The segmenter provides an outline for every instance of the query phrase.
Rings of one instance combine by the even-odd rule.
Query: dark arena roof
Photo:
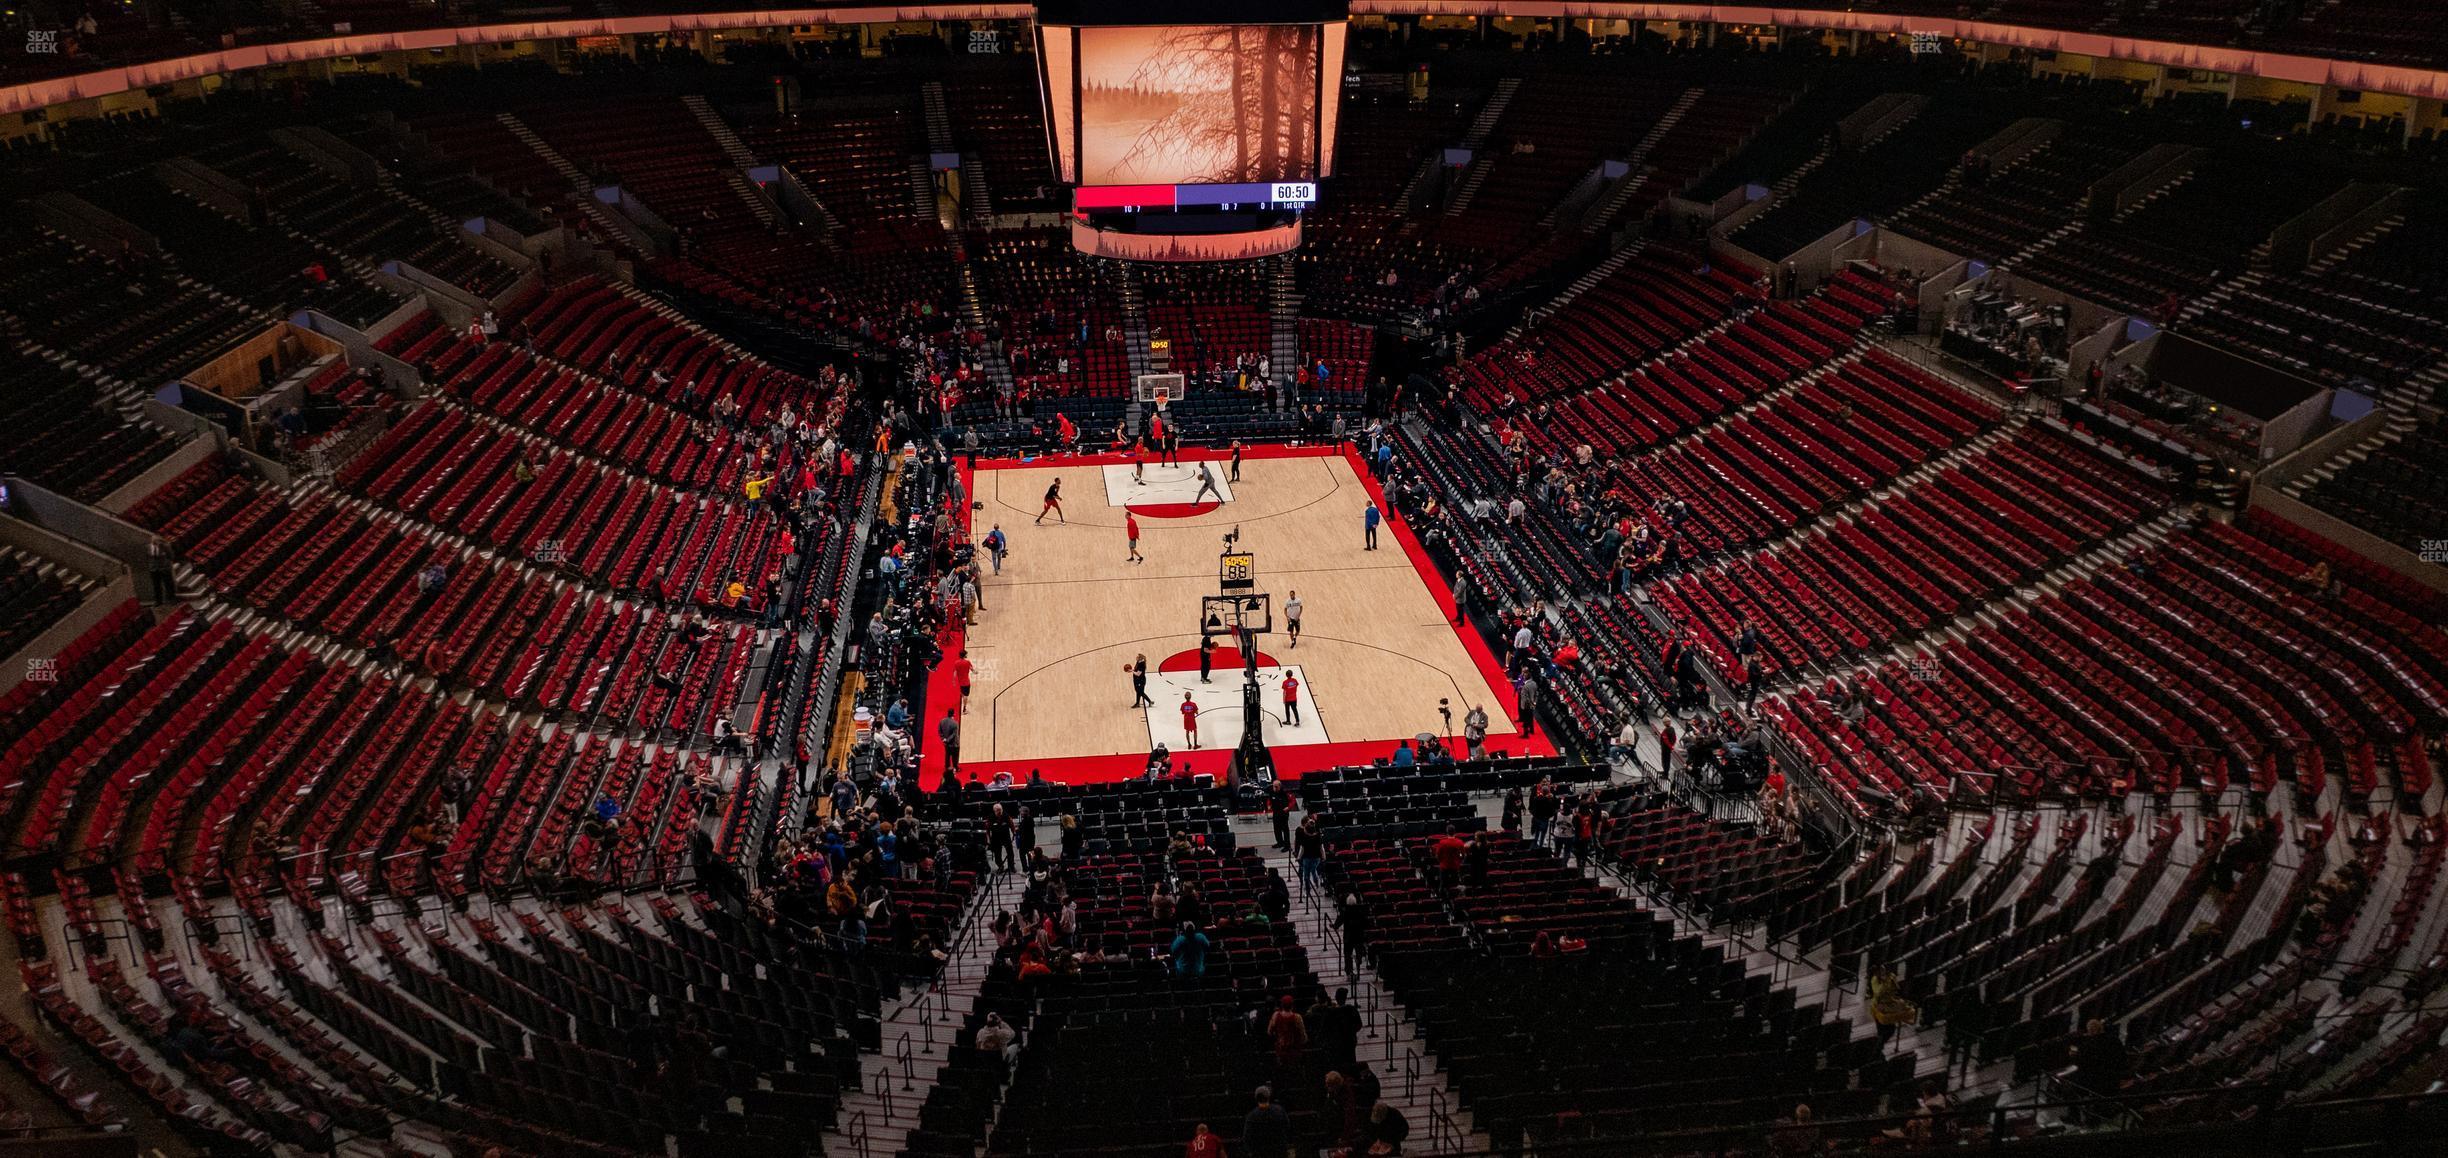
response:
[[[1760,6],[1411,0],[758,7],[673,0],[36,3],[0,22],[0,890],[25,1000],[0,1022],[0,1152],[173,1155],[1244,1158],[1256,1155],[1787,1156],[1985,1149],[2047,1155],[2430,1154],[2448,1126],[2448,426],[2448,7],[2430,0],[1912,0]]]

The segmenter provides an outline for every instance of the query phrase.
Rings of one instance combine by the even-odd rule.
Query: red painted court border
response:
[[[1477,631],[1453,624],[1452,590],[1420,542],[1390,504],[1354,445],[1342,444],[1259,444],[1244,446],[1244,460],[1343,457],[1385,517],[1380,536],[1389,535],[1403,551],[1481,675],[1507,719],[1518,720],[1518,703],[1504,670]],[[1069,784],[1109,783],[1136,778],[1145,772],[1146,752],[1023,760],[964,761],[961,767],[964,782],[973,774],[988,782],[1005,771],[1024,783],[1033,769],[1051,781]],[[948,667],[965,642],[965,629],[956,622],[945,630],[940,641],[946,658],[930,677],[924,713],[916,725],[927,740],[920,764],[921,784],[930,791],[940,782],[944,761],[934,730],[946,712],[964,709]],[[1272,747],[1279,777],[1296,778],[1309,772],[1369,763],[1392,754],[1399,738]],[[955,457],[965,493],[974,494],[977,472],[1064,466],[1128,465],[1134,458],[1128,453],[1058,454],[1028,458],[979,458],[973,468],[966,457]],[[1491,755],[1551,756],[1557,753],[1551,740],[1543,733],[1532,736],[1490,736]],[[1174,744],[1172,755],[1177,766],[1186,761],[1192,774],[1223,775],[1232,750],[1212,747],[1189,752]],[[1183,461],[1230,461],[1229,449],[1192,448],[1180,453]],[[951,511],[965,531],[972,529],[970,509]],[[1349,532],[1357,537],[1363,531],[1357,524]],[[1458,714],[1470,705],[1457,704]]]
[[[1222,502],[1209,500],[1192,503],[1140,503],[1126,504],[1125,509],[1135,515],[1146,518],[1173,519],[1191,518],[1221,509]]]
[[[980,471],[1078,466],[1129,465],[1137,459],[1156,465],[1160,458],[1152,451],[1137,455],[1127,452],[1057,453],[1025,457],[980,457],[974,469]],[[1341,456],[1353,459],[1358,469],[1356,450],[1327,443],[1298,445],[1270,444],[1244,444],[1244,461]],[[1178,459],[1184,462],[1229,462],[1231,454],[1228,448],[1188,447],[1179,452]],[[967,458],[962,457],[959,463],[968,470]],[[1366,471],[1361,469],[1362,479],[1367,479]]]

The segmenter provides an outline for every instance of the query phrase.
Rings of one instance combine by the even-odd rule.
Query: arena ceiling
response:
[[[2430,99],[2448,99],[2448,71],[2243,48],[2116,36],[2106,33],[1892,13],[1762,5],[1550,2],[1546,0],[1350,0],[1355,16],[1435,16],[1693,23],[1938,37],[2040,52],[2055,52]],[[609,36],[669,36],[738,29],[942,21],[1020,21],[1036,17],[1034,3],[944,3],[760,9],[517,21],[285,40],[119,65],[0,87],[0,113],[16,113],[235,71],[342,57],[527,41]]]

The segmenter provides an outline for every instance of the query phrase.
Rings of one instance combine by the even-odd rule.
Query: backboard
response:
[[[1151,405],[1167,405],[1184,397],[1187,389],[1187,378],[1179,373],[1149,373],[1139,375],[1135,382],[1137,401]]]
[[[1202,634],[1229,638],[1237,628],[1246,628],[1253,634],[1266,634],[1272,632],[1272,600],[1268,592],[1202,596],[1199,622]]]

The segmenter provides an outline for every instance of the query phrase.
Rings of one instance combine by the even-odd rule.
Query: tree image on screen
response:
[[[1097,28],[1085,31],[1082,43],[1081,131],[1082,179],[1084,184],[1223,183],[1305,178],[1313,175],[1316,159],[1318,29],[1312,25]]]

